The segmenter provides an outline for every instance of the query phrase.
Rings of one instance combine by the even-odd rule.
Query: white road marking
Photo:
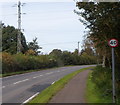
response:
[[[33,77],[33,78],[37,78],[41,76],[35,76],[37,77]]]
[[[44,75],[39,75],[42,76]]]
[[[27,81],[30,79],[26,79],[21,81],[19,81],[12,84],[16,84]]]
[[[44,75],[40,75],[38,76],[32,78],[37,78],[42,76]]]
[[[53,81],[55,82],[52,82],[53,85],[56,81]]]
[[[53,84],[58,81],[61,79],[59,79],[57,80],[51,83]]]
[[[24,103],[20,105],[23,105],[31,100],[40,93],[38,91],[37,93],[30,97],[30,98],[23,102]]]
[[[53,73],[54,72],[50,72],[45,74],[49,74],[48,75]]]
[[[2,86],[2,88],[5,88],[5,86]]]
[[[42,76],[44,75],[40,75],[38,76],[32,78],[37,78]]]

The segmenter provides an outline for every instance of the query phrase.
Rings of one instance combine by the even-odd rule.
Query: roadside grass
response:
[[[108,102],[108,105],[111,103],[112,103],[112,99],[111,96],[102,96],[102,94],[100,90],[101,89],[96,88],[96,85],[92,82],[91,77],[92,79],[92,72],[94,71],[91,71],[88,77],[87,81],[86,94],[85,96],[87,104],[88,103],[106,103],[107,104]]]
[[[83,68],[79,70],[67,75],[58,81],[56,82],[55,83],[44,90],[37,96],[27,103],[25,104],[29,104],[27,105],[34,103],[42,103],[42,105],[44,105],[49,102],[56,93],[62,89],[65,85],[66,84],[67,84],[70,79],[71,79],[76,75],[81,72],[85,70],[92,69],[95,67],[86,67],[88,68]]]

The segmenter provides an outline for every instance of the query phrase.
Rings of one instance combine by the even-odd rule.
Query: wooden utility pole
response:
[[[79,43],[81,42],[78,42],[78,57],[80,55],[79,50]]]

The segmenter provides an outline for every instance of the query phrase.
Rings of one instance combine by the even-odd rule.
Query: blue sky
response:
[[[25,13],[26,13],[26,15],[22,15],[22,27],[24,30],[24,34],[26,38],[27,42],[33,41],[31,40],[36,37],[38,38],[38,44],[44,49],[40,50],[44,53],[48,53],[52,51],[54,49],[61,49],[63,52],[63,50],[74,51],[77,47],[77,42],[80,41],[80,45],[82,44],[85,28],[82,23],[78,20],[80,18],[72,11],[76,8],[74,2],[24,2],[27,4],[23,7],[22,8],[22,12]],[[7,25],[11,25],[16,27],[17,29],[17,7],[11,7],[16,3],[14,2],[5,2],[3,3],[2,4],[2,14],[0,14],[0,18],[2,18],[2,21]]]

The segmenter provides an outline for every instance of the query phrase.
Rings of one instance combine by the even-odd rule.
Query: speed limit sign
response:
[[[108,44],[111,48],[112,46],[112,88],[113,98],[113,102],[114,104],[116,100],[115,96],[116,98],[115,85],[115,60],[114,47],[117,47],[118,45],[118,40],[113,38],[114,39],[110,39],[108,42]]]
[[[117,47],[118,45],[118,40],[116,39],[111,39],[108,41],[108,45],[111,47]]]

